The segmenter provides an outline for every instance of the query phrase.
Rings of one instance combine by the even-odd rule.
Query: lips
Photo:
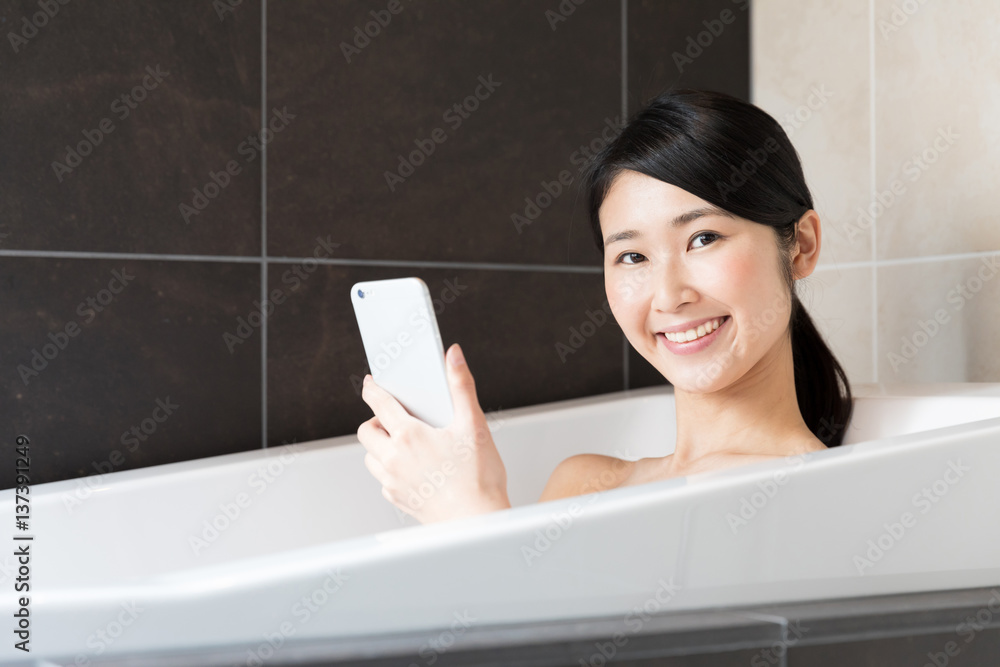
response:
[[[685,355],[694,354],[710,346],[722,333],[731,318],[727,316],[709,321],[711,327],[713,322],[718,321],[718,326],[709,332],[705,331],[703,335],[697,336],[698,329],[694,329],[695,339],[690,341],[686,340],[689,331],[676,333],[660,332],[656,334],[658,342],[663,345],[671,352],[678,355]],[[681,335],[685,338],[685,342],[679,342]],[[678,340],[668,339],[667,335]],[[704,325],[698,325],[704,329]]]

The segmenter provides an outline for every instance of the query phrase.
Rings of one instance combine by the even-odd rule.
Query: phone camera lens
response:
[[[359,289],[358,289],[357,293],[359,297],[363,299],[365,295],[363,290]]]

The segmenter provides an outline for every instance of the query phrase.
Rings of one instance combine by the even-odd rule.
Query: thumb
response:
[[[477,396],[474,379],[466,362],[460,346],[456,343],[449,347],[446,356],[447,375],[455,414],[455,418],[466,420],[473,419],[482,412]]]

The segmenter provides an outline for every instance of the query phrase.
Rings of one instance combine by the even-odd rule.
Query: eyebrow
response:
[[[673,228],[677,228],[703,217],[713,215],[735,218],[734,215],[723,209],[713,206],[708,206],[690,210],[678,215],[667,223]],[[642,236],[639,231],[631,229],[626,229],[609,235],[605,240],[604,245],[606,247],[620,240],[630,240]]]

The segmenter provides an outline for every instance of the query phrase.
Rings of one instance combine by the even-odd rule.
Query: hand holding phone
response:
[[[447,363],[427,286],[417,277],[354,284],[351,295],[374,383],[366,380],[362,396],[376,415],[358,427],[358,440],[366,449],[365,466],[382,485],[383,497],[424,524],[509,508],[505,470],[477,396],[473,377],[456,344]],[[435,490],[428,495],[426,490],[430,482]]]

